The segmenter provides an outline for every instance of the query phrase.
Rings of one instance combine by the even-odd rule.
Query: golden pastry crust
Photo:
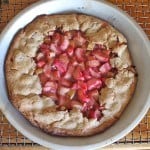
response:
[[[9,49],[5,64],[5,69],[8,92],[9,97],[11,101],[18,110],[34,125],[40,128],[46,132],[54,135],[67,136],[86,136],[95,134],[103,131],[109,127],[117,121],[127,105],[129,101],[132,97],[136,86],[137,78],[135,75],[136,73],[135,69],[133,69],[133,65],[131,59],[127,46],[127,41],[125,37],[119,32],[107,23],[104,21],[94,17],[81,14],[69,14],[65,15],[46,15],[40,16],[35,19],[29,24],[24,28],[19,31],[16,35]],[[89,119],[83,116],[83,115],[78,108],[75,108],[69,112],[67,110],[63,111],[58,111],[55,104],[52,99],[44,96],[38,96],[41,94],[42,90],[41,84],[38,75],[35,75],[34,72],[36,68],[36,65],[33,59],[35,56],[39,46],[43,41],[44,37],[48,35],[52,31],[56,30],[56,28],[60,28],[64,31],[76,30],[80,30],[85,33],[86,36],[89,41],[88,50],[92,50],[95,43],[105,45],[109,49],[115,54],[117,54],[117,57],[112,57],[110,60],[112,67],[117,68],[118,72],[115,76],[115,78],[108,78],[106,81],[106,87],[101,90],[100,95],[100,99],[103,104],[105,104],[106,108],[103,112],[104,116],[99,122],[95,119]]]

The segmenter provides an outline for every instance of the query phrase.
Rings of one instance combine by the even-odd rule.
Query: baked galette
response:
[[[65,15],[47,15],[39,16],[17,33],[14,38],[7,55],[5,65],[5,72],[9,98],[15,107],[35,126],[40,128],[46,132],[54,135],[67,136],[87,136],[102,132],[116,122],[132,97],[136,86],[137,74],[129,53],[126,38],[119,32],[106,22],[95,17],[81,14],[67,14]]]

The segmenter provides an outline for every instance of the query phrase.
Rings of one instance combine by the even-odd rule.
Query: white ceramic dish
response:
[[[36,3],[24,10],[13,19],[6,27],[1,34],[0,39],[0,51],[1,49],[0,58],[0,108],[6,117],[13,126],[24,135],[33,141],[47,147],[64,150],[84,150],[93,149],[105,146],[114,142],[118,140],[124,136],[132,130],[140,121],[144,116],[148,110],[150,106],[150,83],[149,79],[150,67],[150,47],[149,40],[139,26],[127,15],[120,10],[104,1],[90,0],[43,0]],[[135,94],[127,108],[121,117],[116,124],[103,133],[91,137],[81,138],[71,138],[57,137],[51,136],[43,132],[37,128],[32,126],[12,105],[8,99],[6,90],[4,68],[4,63],[6,54],[11,41],[17,31],[28,23],[34,18],[39,15],[44,14],[64,13],[65,12],[79,12],[99,17],[107,21],[114,26],[124,34],[128,40],[129,48],[135,65],[136,65],[139,76],[138,78],[138,82]]]

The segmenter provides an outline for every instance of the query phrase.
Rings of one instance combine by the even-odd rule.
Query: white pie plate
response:
[[[44,0],[36,3],[27,8],[17,15],[5,28],[1,34],[0,39],[0,103],[0,109],[4,114],[11,124],[19,131],[24,135],[33,141],[39,144],[50,148],[62,150],[82,150],[95,149],[99,147],[103,147],[114,142],[118,140],[124,136],[132,130],[141,120],[144,116],[148,110],[150,106],[150,80],[149,76],[150,70],[150,44],[148,39],[145,34],[139,26],[126,14],[119,9],[112,5],[104,1],[90,0]],[[31,21],[38,15],[45,14],[63,13],[66,12],[78,12],[87,14],[99,17],[107,21],[114,26],[123,33],[126,37],[128,41],[128,45],[135,65],[136,65],[138,74],[138,82],[135,94],[128,106],[121,117],[117,122],[117,123],[103,133],[94,136],[82,138],[68,137],[57,137],[51,136],[43,132],[39,129],[31,125],[12,105],[8,99],[5,81],[4,64],[6,54],[11,41],[15,34],[19,29],[23,27]]]

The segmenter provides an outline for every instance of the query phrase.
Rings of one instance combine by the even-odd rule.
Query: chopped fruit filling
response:
[[[99,99],[100,90],[105,86],[105,80],[112,70],[113,70],[109,62],[110,58],[110,50],[107,50],[103,45],[96,44],[92,51],[87,50],[88,44],[88,40],[85,36],[83,32],[75,30],[65,32],[57,31],[57,30],[50,35],[44,38],[44,42],[40,46],[36,56],[35,61],[37,66],[37,70],[40,70],[39,75],[40,80],[42,87],[42,94],[49,97],[53,98],[60,109],[67,109],[69,110],[75,107],[80,109],[86,117],[95,119],[100,120],[103,115],[101,110],[105,109],[104,106],[101,106]]]

